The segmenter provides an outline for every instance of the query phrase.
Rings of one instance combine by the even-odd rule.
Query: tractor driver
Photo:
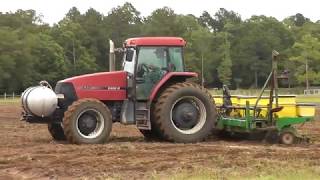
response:
[[[167,52],[165,48],[161,47],[142,47],[139,52],[138,58],[137,77],[143,78],[147,81],[149,80],[154,84],[158,82],[161,78],[167,71],[166,63],[167,59]]]

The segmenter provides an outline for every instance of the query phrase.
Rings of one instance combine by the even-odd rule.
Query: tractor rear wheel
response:
[[[55,140],[61,141],[66,140],[66,135],[65,137],[63,129],[60,123],[49,123],[48,126],[48,130],[50,134],[53,138]]]
[[[64,132],[68,141],[72,143],[79,144],[95,144],[102,143],[106,142],[110,134],[112,127],[112,117],[111,113],[104,103],[98,100],[94,99],[82,99],[75,102],[69,106],[67,111],[64,114],[63,122]]]
[[[163,91],[158,98],[155,104],[154,103],[153,114],[154,118],[152,118],[155,130],[157,130],[164,139],[170,141],[174,142],[189,143],[202,141],[210,135],[214,127],[217,116],[214,100],[213,99],[208,91],[196,84],[188,82],[178,83],[170,86]]]

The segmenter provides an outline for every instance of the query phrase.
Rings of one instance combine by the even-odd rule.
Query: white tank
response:
[[[22,106],[23,108],[27,113],[41,117],[47,117],[51,115],[56,110],[58,101],[57,97],[54,91],[51,89],[45,86],[38,86],[34,87],[31,87],[25,90],[21,97]]]

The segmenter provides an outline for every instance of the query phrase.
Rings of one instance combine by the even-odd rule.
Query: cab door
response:
[[[167,47],[154,46],[147,46],[145,47],[139,47],[137,55],[136,78],[136,99],[141,101],[142,100],[148,100],[150,94],[152,89],[162,78],[168,71],[168,51]]]

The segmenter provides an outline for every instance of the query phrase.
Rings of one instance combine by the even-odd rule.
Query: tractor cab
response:
[[[135,38],[129,39],[125,42],[124,47],[125,53],[123,58],[123,62],[122,66],[124,71],[128,72],[128,76],[133,77],[135,82],[136,88],[136,100],[148,100],[152,90],[157,83],[169,72],[184,72],[183,49],[185,42],[182,38],[169,37],[163,38],[165,37],[151,38],[145,37],[143,38]]]

